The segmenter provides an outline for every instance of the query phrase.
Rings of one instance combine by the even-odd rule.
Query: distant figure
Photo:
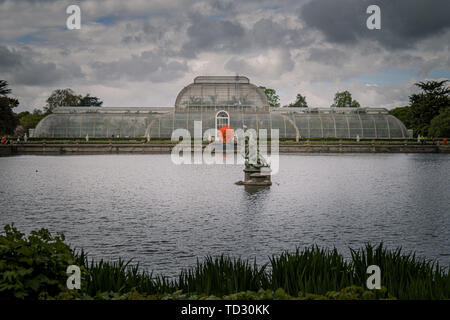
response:
[[[24,135],[24,142],[27,143],[28,139],[28,137],[26,133]]]
[[[87,133],[85,140],[86,138],[86,142],[90,141],[89,140],[89,137]]]
[[[3,144],[7,143],[6,142],[6,138],[4,137],[2,137],[1,142]]]
[[[444,144],[447,144],[447,138],[444,138],[443,141]]]
[[[356,141],[359,142],[360,142],[360,138],[359,133],[356,137]]]
[[[421,143],[421,138],[420,133],[417,138],[417,143]]]

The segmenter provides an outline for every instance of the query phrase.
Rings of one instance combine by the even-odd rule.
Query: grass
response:
[[[313,145],[336,145],[340,144],[347,145],[373,145],[371,144],[380,145],[418,145],[417,139],[361,139],[360,143],[354,139],[344,138],[340,139],[336,138],[301,138],[297,143],[294,138],[280,138],[279,143],[281,145],[304,145],[308,144]],[[27,144],[41,144],[45,142],[47,144],[100,144],[140,144],[144,143],[149,144],[177,144],[172,142],[170,138],[161,138],[157,137],[153,138],[148,142],[146,142],[145,138],[140,137],[120,138],[90,138],[88,142],[83,138],[29,138]],[[428,139],[427,144],[432,144],[432,141]],[[442,143],[441,139],[435,139]],[[203,144],[208,144],[207,142],[203,142]],[[268,141],[270,144],[270,137]]]
[[[450,278],[448,267],[442,267],[436,261],[418,257],[413,253],[404,253],[401,248],[391,250],[384,247],[382,243],[376,246],[368,244],[357,250],[351,248],[351,257],[347,260],[336,250],[316,247],[298,248],[293,252],[286,251],[270,257],[268,264],[258,266],[256,262],[222,255],[213,257],[208,256],[192,267],[182,270],[176,278],[170,278],[140,270],[139,264],[119,259],[118,261],[90,260],[83,250],[76,251],[68,246],[63,235],[52,236],[47,229],[35,230],[27,237],[13,226],[6,225],[0,236],[0,299],[32,299],[43,298],[74,299],[78,298],[87,299],[139,299],[143,298],[162,299],[220,298],[235,299],[289,299],[298,297],[316,299],[374,299],[395,297],[399,299],[450,299]],[[66,268],[73,264],[79,266],[81,271],[81,291],[69,291],[66,286],[67,275]],[[381,270],[381,290],[366,290],[367,267],[371,265],[378,265]]]
[[[381,244],[374,246],[368,244],[357,250],[351,249],[351,259],[347,260],[335,249],[330,250],[313,246],[308,248],[298,249],[294,252],[284,252],[277,256],[272,256],[268,264],[259,266],[255,263],[222,255],[215,257],[208,256],[191,268],[182,270],[178,277],[170,280],[163,276],[154,276],[150,273],[140,272],[138,265],[132,265],[121,260],[117,262],[87,262],[87,256],[83,253],[76,258],[83,266],[89,276],[84,279],[84,291],[90,296],[94,296],[101,292],[117,292],[121,294],[135,290],[141,294],[152,295],[164,295],[182,292],[186,294],[222,297],[248,291],[269,290],[275,291],[281,289],[288,295],[294,297],[304,294],[312,294],[326,296],[333,292],[338,292],[346,288],[366,288],[367,266],[374,264],[381,268],[381,283],[389,295],[401,299],[450,299],[450,277],[447,270],[434,261],[419,258],[413,253],[403,253],[401,249],[389,250]]]

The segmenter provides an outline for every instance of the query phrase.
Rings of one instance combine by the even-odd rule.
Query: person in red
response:
[[[444,144],[447,144],[447,138],[444,138],[443,141]]]
[[[3,144],[7,143],[6,142],[6,138],[4,137],[2,137],[1,142]]]
[[[233,141],[234,134],[234,130],[228,125],[223,125],[219,130],[221,133],[222,140],[225,145],[228,141],[229,142]],[[230,139],[229,141],[227,140]]]

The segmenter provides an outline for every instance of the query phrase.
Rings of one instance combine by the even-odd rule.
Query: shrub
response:
[[[65,239],[63,235],[59,235],[52,237],[49,231],[45,229],[34,231],[27,237],[13,226],[6,225],[3,232],[0,236],[0,299],[11,299],[15,298],[24,299],[37,299],[40,292],[46,292],[51,295],[55,295],[64,288],[67,278],[66,270],[68,265],[74,264],[74,256],[72,251],[69,246],[64,243]]]

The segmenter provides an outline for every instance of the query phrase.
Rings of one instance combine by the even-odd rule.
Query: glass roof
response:
[[[387,113],[354,112],[317,112],[284,112],[282,109],[270,112],[257,112],[241,108],[232,108],[216,109],[207,107],[189,111],[179,112],[158,112],[154,111],[140,112],[126,112],[126,109],[119,112],[93,112],[55,113],[48,116],[39,123],[35,131],[35,137],[85,137],[88,133],[90,137],[144,137],[165,137],[170,138],[174,129],[185,128],[193,132],[194,121],[202,121],[203,130],[214,128],[217,114],[222,110],[228,111],[231,128],[241,128],[267,129],[270,135],[270,129],[279,129],[279,136],[288,138],[303,137],[317,137],[354,138],[358,135],[362,138],[370,138],[383,139],[408,137],[407,129],[400,120]]]
[[[98,137],[171,137],[173,130],[180,128],[188,129],[193,136],[194,121],[202,121],[203,131],[215,127],[217,114],[229,118],[228,122],[233,129],[244,128],[267,129],[270,136],[270,129],[278,129],[280,138],[312,137],[357,138],[368,138],[383,139],[408,137],[407,129],[401,121],[389,114],[388,110],[380,108],[270,108],[264,92],[250,82],[248,78],[240,76],[208,77],[203,76],[195,78],[193,83],[182,89],[176,100],[175,107],[139,108],[75,107],[63,107],[55,109],[54,113],[44,118],[37,126],[34,133],[36,137]]]
[[[195,78],[193,83],[182,89],[176,98],[175,107],[177,110],[181,110],[193,107],[209,107],[214,108],[218,107],[235,106],[250,109],[264,109],[268,110],[269,104],[267,99],[263,90],[252,84],[247,77],[237,76],[203,76]]]

